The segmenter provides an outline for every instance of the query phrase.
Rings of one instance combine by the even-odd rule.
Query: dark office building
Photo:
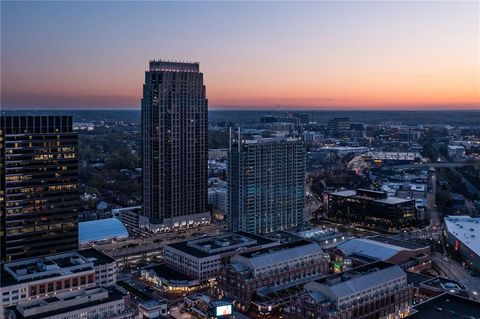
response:
[[[400,228],[414,225],[416,221],[416,215],[415,200],[395,197],[387,197],[386,192],[361,189],[355,190],[348,190],[332,193],[328,195],[328,216],[336,221],[344,223],[355,223],[371,227],[387,229],[392,228]]]
[[[351,126],[350,119],[347,117],[342,117],[340,118],[334,118],[330,120],[329,121],[327,127],[327,136],[336,138],[339,137],[345,137],[350,129],[350,124]]]
[[[234,231],[239,230],[256,233],[266,233],[300,226],[304,221],[305,191],[305,147],[303,141],[296,138],[277,137],[271,138],[263,138],[252,140],[242,140],[240,134],[235,138],[231,139],[231,144],[228,156],[228,167],[227,171],[228,187],[228,198],[229,202],[227,219],[230,229]]]
[[[206,90],[203,80],[203,74],[199,70],[199,63],[186,63],[150,60],[149,70],[145,72],[145,83],[143,89],[142,111],[143,181],[143,210],[139,223],[141,227],[154,231],[169,231],[173,228],[188,227],[209,223],[210,217],[207,206],[208,121]]]
[[[310,121],[310,114],[306,113],[295,112],[297,113],[293,113],[293,117],[297,118],[299,119],[301,124],[308,124]]]
[[[72,129],[72,116],[0,116],[0,229],[1,261],[8,261],[78,249],[78,210],[80,203],[78,188],[77,135]]]

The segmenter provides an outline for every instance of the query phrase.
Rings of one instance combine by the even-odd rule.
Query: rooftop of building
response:
[[[292,234],[301,238],[317,241],[324,241],[327,243],[335,243],[339,241],[343,240],[348,237],[343,233],[339,232],[336,228],[332,228],[322,227],[318,227],[296,231],[291,231]]]
[[[406,273],[397,265],[392,264],[380,261],[378,261],[337,274],[329,276],[316,280],[314,282],[328,287],[332,294],[339,298],[360,292],[361,291],[377,285],[403,277],[406,277]]]
[[[256,295],[261,298],[265,300],[266,299],[275,299],[283,297],[291,296],[295,291],[295,294],[303,291],[306,283],[322,278],[327,276],[324,274],[317,274],[315,275],[288,282],[267,287],[263,287],[256,290]]]
[[[203,258],[231,251],[235,251],[244,247],[248,248],[249,247],[260,246],[277,243],[276,241],[254,234],[241,231],[236,232],[204,237],[199,239],[185,241],[169,244],[168,246],[198,258]]]
[[[400,247],[411,250],[420,249],[429,247],[428,245],[424,245],[408,241],[386,236],[381,235],[378,235],[374,236],[368,237],[368,239],[386,244],[392,245]]]
[[[343,191],[339,191],[330,193],[331,195],[347,197],[355,196],[356,195],[356,191],[354,190],[341,190]]]
[[[344,190],[331,193],[329,195],[344,197],[366,198],[373,201],[380,203],[388,204],[390,205],[394,205],[407,202],[414,202],[414,199],[408,199],[397,197],[391,196],[387,196],[387,192],[363,189],[359,189],[355,190]]]
[[[413,307],[412,312],[407,318],[414,319],[433,319],[431,318],[440,319],[463,318],[479,318],[480,310],[480,303],[471,299],[463,298],[463,297],[448,293],[445,293],[430,299]]]
[[[368,149],[368,147],[361,147],[343,146],[325,146],[318,149],[328,151],[340,151],[338,152],[347,151],[352,151],[350,152],[359,151],[367,151]]]
[[[470,297],[469,293],[465,286],[460,282],[456,281],[452,279],[440,277],[433,277],[423,274],[407,271],[407,282],[415,287],[420,288],[420,287],[427,288],[433,288],[434,290],[452,293],[468,298]]]
[[[421,157],[420,153],[416,152],[394,152],[376,151],[371,151],[364,155],[373,159],[386,160],[406,160],[411,161],[416,160],[421,158]]]
[[[425,282],[431,279],[436,278],[427,275],[409,271],[406,271],[407,277],[407,282],[415,287],[419,287],[421,283]]]
[[[448,232],[452,234],[460,241],[477,255],[480,256],[480,217],[472,217],[465,215],[460,216],[446,216],[444,220]]]
[[[128,238],[129,236],[128,231],[119,219],[115,218],[108,218],[104,219],[82,222],[79,223],[79,240],[80,244],[98,241],[108,240],[113,239]]]
[[[393,205],[402,203],[411,202],[415,200],[413,199],[408,199],[399,197],[395,197],[391,196],[383,199],[379,199],[375,200],[375,202],[388,204]]]
[[[239,254],[242,256],[247,258],[251,258],[251,259],[260,257],[266,255],[270,255],[270,254],[282,251],[286,251],[291,249],[295,249],[300,247],[304,247],[312,244],[317,245],[312,242],[308,240],[302,240],[304,239],[296,241],[286,243],[272,247],[268,248],[261,249],[256,251]]]
[[[87,249],[83,249],[78,251],[78,253],[86,258],[91,262],[93,262],[94,266],[100,265],[107,264],[115,263],[115,260],[109,256],[93,248],[89,248]]]
[[[115,260],[94,249],[83,250],[70,252],[26,259],[18,261],[14,261],[1,264],[1,274],[0,278],[2,287],[22,283],[38,280],[62,276],[68,274],[91,270],[97,265],[111,263]]]
[[[241,254],[232,258],[231,262],[236,269],[243,270],[251,267],[254,269],[260,268],[297,258],[299,258],[313,254],[323,253],[322,248],[317,243],[306,240],[297,240],[299,241],[290,242],[268,248],[261,249],[253,252],[249,252]]]
[[[263,137],[254,139],[244,140],[243,143],[246,144],[267,144],[285,142],[301,142],[300,138],[289,137],[285,136],[277,136],[273,137]]]
[[[341,251],[346,257],[353,256],[359,256],[374,260],[388,260],[402,251],[419,249],[425,247],[418,245],[419,246],[414,245],[410,246],[398,240],[393,240],[392,241],[386,240],[384,241],[380,238],[373,239],[367,238],[352,238],[354,239],[349,239],[339,244],[336,248]],[[395,243],[400,242],[399,246]]]
[[[164,264],[156,264],[154,265],[150,265],[143,268],[143,270],[152,271],[154,271],[158,277],[160,277],[166,279],[170,281],[176,281],[187,282],[192,280],[194,279],[190,277],[171,268]]]
[[[199,62],[187,62],[179,61],[159,60],[149,60],[149,71],[157,71],[180,72],[199,72]]]
[[[75,311],[79,311],[78,310],[96,306],[114,301],[123,299],[124,295],[116,289],[112,288],[108,289],[102,288],[92,288],[90,289],[85,289],[82,293],[88,293],[94,291],[107,292],[107,297],[95,300],[84,302],[80,302],[72,306],[64,307],[55,310],[44,312],[39,313],[34,315],[27,316],[23,316],[21,311],[19,311],[19,308],[15,306],[7,308],[7,312],[14,313],[17,319],[37,319],[48,318]],[[59,303],[67,301],[73,299],[80,299],[74,296],[70,297],[64,297],[56,296],[40,300],[36,303],[31,305],[30,307],[40,307],[44,306],[48,304]]]
[[[464,150],[465,148],[464,146],[458,145],[448,145],[448,148],[453,149],[460,150]]]
[[[431,278],[421,283],[424,285],[430,286],[436,288],[442,289],[446,291],[451,290],[453,290],[450,292],[453,292],[457,290],[466,290],[467,288],[460,282],[452,279],[440,277],[434,277],[436,278]]]
[[[166,300],[147,300],[149,301],[144,301],[139,303],[139,307],[149,310],[155,310],[160,308],[163,307]]]

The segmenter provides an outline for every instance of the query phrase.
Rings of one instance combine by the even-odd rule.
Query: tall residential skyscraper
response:
[[[168,231],[173,228],[188,227],[209,223],[210,217],[207,207],[208,116],[206,90],[203,80],[203,75],[199,70],[199,63],[186,63],[155,60],[149,62],[149,70],[145,72],[145,83],[143,89],[142,110],[143,182],[143,211],[139,221],[140,225],[153,231]]]
[[[78,211],[80,204],[78,189],[77,135],[72,129],[72,116],[0,116],[0,248],[2,261],[7,261],[78,249]]]
[[[271,138],[261,138],[253,140],[243,140],[239,132],[236,138],[230,137],[230,147],[228,157],[228,171],[227,169],[229,207],[227,216],[229,228],[235,231],[241,230],[249,232],[266,233],[298,226],[304,222],[305,190],[305,148],[303,142],[296,138],[277,137]]]

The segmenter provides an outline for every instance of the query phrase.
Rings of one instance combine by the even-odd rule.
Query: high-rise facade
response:
[[[78,211],[80,204],[78,184],[77,135],[73,130],[71,116],[0,116],[0,249],[2,262],[78,249]]]
[[[191,227],[210,222],[210,214],[207,209],[208,115],[206,90],[198,63],[186,63],[155,60],[150,62],[149,70],[145,72],[145,83],[143,88],[142,111],[143,185],[143,210],[139,220],[140,226],[155,231],[167,231],[181,227]]]
[[[340,137],[344,137],[350,129],[350,124],[351,126],[350,119],[347,117],[341,117],[339,118],[334,118],[328,121],[327,130],[327,136],[335,138]]]
[[[253,140],[243,140],[239,132],[236,138],[230,138],[230,147],[228,157],[228,168],[227,172],[228,186],[228,198],[229,204],[227,216],[229,228],[234,231],[240,230],[257,233],[267,233],[299,226],[304,222],[305,190],[305,147],[302,141],[296,138],[277,137],[271,138],[261,138]]]

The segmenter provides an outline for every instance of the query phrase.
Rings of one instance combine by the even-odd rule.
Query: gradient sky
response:
[[[353,109],[480,109],[480,2],[440,1],[392,2],[388,1],[366,2],[203,2],[18,2],[1,1],[1,108],[139,108],[145,71],[149,60],[155,58],[198,61],[205,78],[210,108],[270,108],[280,104],[282,108]]]

